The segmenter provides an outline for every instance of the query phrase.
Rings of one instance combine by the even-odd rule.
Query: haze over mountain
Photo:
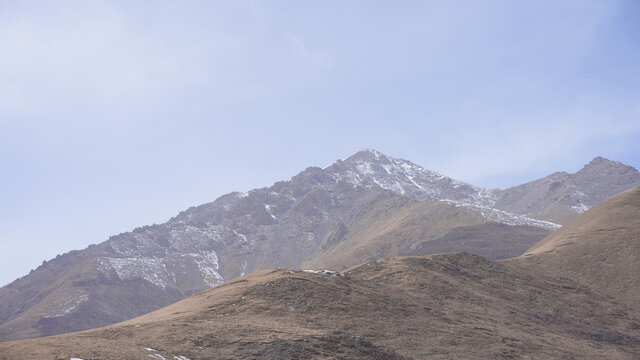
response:
[[[288,181],[277,182],[272,187],[225,195],[210,203],[190,208],[163,224],[141,227],[80,251],[73,251],[46,262],[30,274],[0,289],[0,341],[49,335],[107,325],[152,311],[218,284],[261,269],[304,266],[339,270],[367,261],[391,256],[458,251],[469,251],[499,259],[517,256],[559,226],[548,220],[573,217],[611,191],[611,183],[620,188],[640,185],[640,174],[634,169],[612,161],[597,158],[576,174],[549,177],[511,189],[485,189],[461,182],[422,168],[408,161],[389,157],[374,150],[365,150],[325,168],[308,168]]]

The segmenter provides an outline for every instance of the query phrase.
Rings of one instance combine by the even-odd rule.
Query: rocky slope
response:
[[[504,211],[498,208],[510,190],[490,190],[472,186],[422,168],[408,161],[389,157],[373,150],[365,150],[325,168],[309,168],[287,181],[279,182],[270,187],[225,195],[212,202],[186,210],[164,224],[143,227],[115,236],[104,242],[80,251],[74,251],[44,263],[30,274],[0,289],[0,341],[49,335],[107,325],[146,313],[228,280],[265,268],[309,266],[342,269],[360,262],[383,257],[455,250],[475,252],[496,258],[516,256],[557,227],[554,223]],[[586,171],[579,185],[603,192],[600,183],[590,183]],[[616,182],[623,185],[635,179],[630,170]],[[519,190],[510,192],[509,200],[519,194]]]
[[[303,358],[326,359],[486,359],[509,358],[572,359],[635,359],[640,353],[640,322],[628,314],[627,309],[571,280],[544,276],[508,263],[501,263],[476,255],[459,253],[455,254],[397,258],[367,263],[340,273],[324,271],[266,270],[231,281],[150,314],[109,327],[78,333],[0,344],[0,359],[149,359],[294,359]]]
[[[597,157],[579,171],[573,174],[558,172],[537,180],[521,185],[502,190],[496,191],[496,198],[495,207],[509,212],[563,224],[603,200],[609,197],[635,186],[640,186],[640,173],[634,168],[621,163]]]

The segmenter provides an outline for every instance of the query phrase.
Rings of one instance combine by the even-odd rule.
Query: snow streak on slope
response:
[[[176,253],[170,254],[160,257],[128,257],[122,258],[106,257],[98,259],[98,270],[110,278],[114,275],[119,279],[125,281],[138,279],[142,279],[158,287],[164,288],[176,285],[176,271],[185,271],[184,268],[192,263],[197,270],[203,282],[210,286],[214,286],[225,281],[219,272],[219,266],[217,254],[213,251],[204,251],[199,253],[190,253],[184,254]]]
[[[557,229],[562,226],[555,223],[542,220],[534,219],[521,215],[510,213],[497,209],[475,205],[475,204],[466,203],[448,200],[442,200],[445,202],[458,206],[475,209],[483,218],[493,222],[496,222],[508,225],[518,226],[523,225],[530,226],[552,230],[552,231]]]
[[[89,296],[85,291],[79,290],[75,292],[72,292],[66,300],[60,303],[53,309],[48,309],[43,316],[45,318],[60,317],[64,316],[74,310],[79,305],[87,301]]]

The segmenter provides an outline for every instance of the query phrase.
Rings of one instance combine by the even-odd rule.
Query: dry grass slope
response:
[[[640,321],[630,316],[625,306],[614,303],[576,282],[544,276],[509,263],[497,262],[478,255],[459,253],[455,254],[393,258],[364,264],[347,270],[342,275],[322,274],[293,270],[265,270],[224,284],[147,315],[108,327],[77,333],[0,344],[0,359],[68,359],[72,357],[87,359],[149,359],[148,355],[159,354],[168,358],[183,356],[193,359],[290,359],[307,358],[330,359],[402,359],[407,358],[430,359],[501,359],[518,358],[541,359],[575,358],[588,359],[633,359],[640,356]]]
[[[632,305],[640,304],[640,187],[636,187],[607,199],[573,220],[535,245],[520,257],[513,260],[521,265],[559,276],[567,277],[591,286],[596,290]],[[638,314],[640,309],[636,308]]]

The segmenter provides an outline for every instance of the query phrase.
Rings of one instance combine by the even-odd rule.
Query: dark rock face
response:
[[[545,179],[506,190],[493,190],[476,187],[422,168],[405,160],[388,157],[374,150],[364,150],[325,169],[310,167],[287,181],[280,181],[270,187],[225,195],[212,202],[185,210],[164,224],[141,227],[80,251],[74,251],[47,262],[28,275],[0,289],[0,341],[49,335],[107,325],[152,311],[220,283],[261,269],[299,266],[320,254],[330,255],[353,239],[366,239],[357,232],[370,225],[372,219],[381,219],[406,210],[408,219],[415,218],[408,231],[397,229],[393,236],[371,238],[385,241],[365,259],[416,253],[416,248],[426,252],[451,248],[456,250],[477,252],[496,257],[515,256],[521,247],[529,247],[558,225],[516,214],[532,214],[543,221],[552,218],[532,212],[531,208],[550,208],[546,204],[562,194],[569,194],[566,200],[556,202],[562,211],[577,205],[567,188],[579,188],[590,200],[604,195],[609,187],[622,188],[638,179],[635,169],[602,159],[596,160],[574,175],[558,175],[554,181]],[[439,200],[433,214],[410,215],[412,204]],[[313,265],[340,268],[357,258],[345,259],[338,263],[315,261]],[[446,219],[435,226],[419,219]],[[504,224],[498,228],[483,226],[490,223]],[[469,228],[483,231],[480,238]],[[505,241],[516,242],[519,246],[505,245]],[[429,245],[432,236],[440,242]],[[438,230],[437,237],[426,226]],[[497,231],[498,236],[491,236],[490,231]],[[579,204],[592,204],[593,200]]]

